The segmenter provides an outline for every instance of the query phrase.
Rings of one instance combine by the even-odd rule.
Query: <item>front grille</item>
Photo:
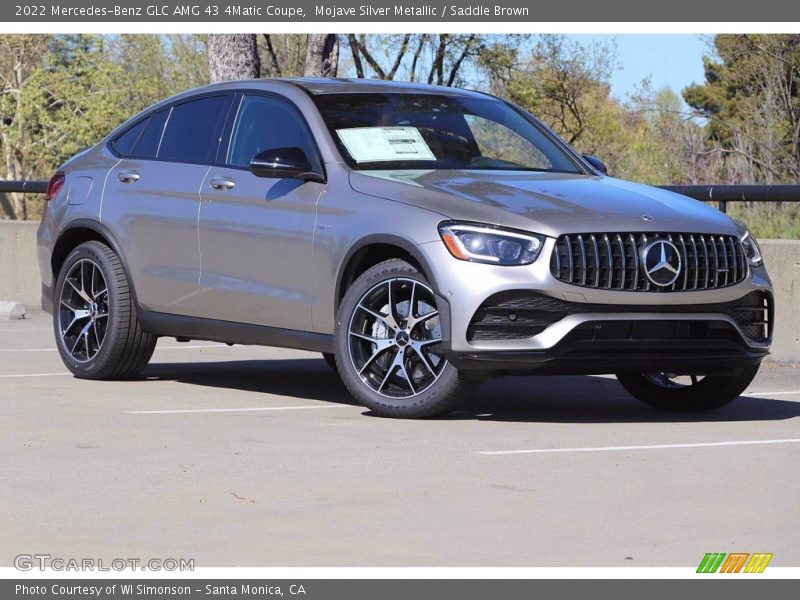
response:
[[[748,266],[743,247],[735,236],[676,233],[588,233],[563,235],[558,238],[551,257],[551,272],[558,280],[578,286],[621,291],[683,291],[713,289],[737,284],[747,278]],[[667,240],[676,247],[681,259],[681,268],[675,282],[665,288],[654,285],[645,274],[642,263],[643,249],[654,240]]]
[[[598,313],[667,313],[671,314],[710,313],[727,315],[736,322],[744,334],[755,342],[762,343],[768,341],[771,336],[772,310],[770,296],[766,292],[754,291],[734,301],[723,303],[666,305],[634,305],[575,303],[546,296],[533,291],[513,290],[492,295],[479,307],[468,326],[467,337],[468,341],[509,340],[530,338],[542,332],[548,327],[571,314]]]

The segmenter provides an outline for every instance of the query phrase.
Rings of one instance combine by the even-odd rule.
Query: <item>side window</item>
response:
[[[145,158],[152,158],[156,156],[158,147],[169,111],[166,109],[157,113],[150,118],[146,128],[137,142],[131,154],[136,157]]]
[[[132,150],[150,121],[149,117],[140,121],[132,127],[131,127],[113,141],[112,146],[117,152],[123,156],[127,156],[131,154]]]
[[[157,158],[185,162],[201,163],[207,161],[212,145],[216,145],[215,135],[220,121],[224,116],[223,111],[228,102],[228,96],[213,96],[183,103],[173,107],[163,134]]]
[[[305,152],[310,161],[316,161],[316,152],[306,126],[295,110],[279,101],[262,96],[246,95],[242,98],[236,123],[234,124],[226,162],[231,165],[247,167],[255,154],[267,149],[286,147],[299,147]]]

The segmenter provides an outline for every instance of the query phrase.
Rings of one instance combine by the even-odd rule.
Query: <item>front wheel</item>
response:
[[[696,412],[718,408],[731,402],[740,396],[756,376],[760,365],[745,365],[731,374],[699,375],[680,376],[672,373],[643,373],[639,374],[623,373],[615,375],[625,390],[638,400],[656,409],[677,412]]]
[[[477,383],[462,377],[458,370],[446,361],[439,348],[442,337],[436,298],[427,280],[414,266],[400,259],[392,259],[373,266],[360,276],[348,290],[338,312],[335,335],[336,361],[341,378],[354,398],[380,416],[406,418],[419,418],[439,416],[450,412],[473,392]]]

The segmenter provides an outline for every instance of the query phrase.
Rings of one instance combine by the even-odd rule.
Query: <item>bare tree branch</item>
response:
[[[270,34],[263,34],[265,41],[268,55],[270,59],[270,63],[271,65],[270,69],[271,75],[278,77],[282,76],[282,72],[277,55],[273,46]]]
[[[360,55],[360,51],[358,45],[358,41],[355,34],[347,34],[347,37],[353,60],[357,78],[364,78],[364,70]]]

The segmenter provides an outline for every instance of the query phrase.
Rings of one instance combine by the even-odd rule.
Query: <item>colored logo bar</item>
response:
[[[706,553],[695,572],[699,573],[763,573],[773,557],[773,553]]]

